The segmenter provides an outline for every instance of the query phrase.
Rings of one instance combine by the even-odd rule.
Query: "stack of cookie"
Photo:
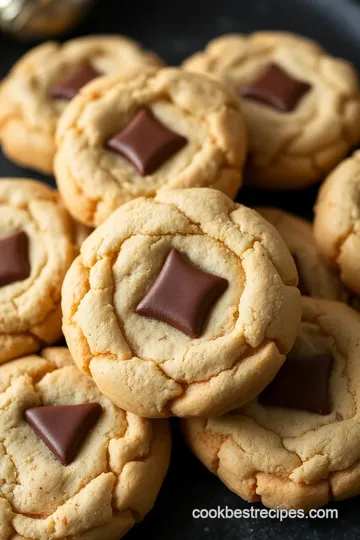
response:
[[[63,45],[45,43],[22,58],[0,86],[0,137],[4,153],[18,163],[55,176],[59,193],[34,180],[0,179],[0,399],[0,539],[116,540],[152,508],[168,466],[170,454],[169,416],[181,417],[187,442],[202,462],[247,501],[261,501],[269,507],[308,509],[360,493],[360,460],[358,404],[360,397],[360,316],[357,312],[360,218],[360,154],[338,165],[347,152],[360,141],[360,90],[355,72],[345,61],[332,59],[313,42],[286,34],[265,33],[220,38],[178,68],[165,68],[161,60],[126,38],[104,36],[78,39]],[[337,165],[320,190],[314,227],[302,219],[275,208],[250,209],[233,201],[243,181],[270,188],[301,188],[322,179]],[[64,333],[68,348],[55,346]]]

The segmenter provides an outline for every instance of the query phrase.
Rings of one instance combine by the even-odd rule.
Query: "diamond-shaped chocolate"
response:
[[[139,111],[133,120],[124,130],[110,138],[106,143],[107,148],[118,153],[128,160],[143,177],[153,173],[171,157],[185,146],[188,142],[186,138],[172,131],[162,124],[152,113],[150,109],[146,108]]]
[[[223,278],[204,272],[193,265],[185,256],[175,249],[172,249],[169,254],[161,271],[149,291],[137,306],[136,313],[162,321],[172,326],[192,338],[200,338],[206,317],[212,307],[228,286],[228,281]]]
[[[29,242],[27,234],[23,231],[19,231],[0,237],[0,286],[8,285],[15,282],[24,280],[29,277],[30,273],[29,252]]]
[[[51,98],[56,99],[72,100],[77,94],[82,87],[92,80],[102,75],[102,73],[93,67],[90,62],[85,60],[66,73],[64,77],[49,90],[49,94]]]
[[[298,258],[296,254],[292,254],[297,270],[298,274],[298,288],[300,291],[301,295],[306,296],[310,296],[310,293],[306,285],[304,280],[302,271],[301,271]]]
[[[98,420],[102,412],[102,406],[98,403],[84,403],[86,404],[70,405],[42,406],[29,409],[25,411],[25,419],[50,450],[59,460],[64,465],[70,464],[75,458],[88,433]]]
[[[329,354],[315,356],[302,356],[289,355],[272,382],[265,389],[259,396],[259,401],[262,405],[269,406],[273,406],[304,410],[319,414],[326,415],[331,412],[329,397],[329,380],[334,358]]]
[[[300,81],[292,77],[281,67],[274,63],[270,63],[266,67],[254,81],[248,84],[243,85],[240,89],[240,95],[244,98],[252,99],[279,110],[283,112],[289,112],[293,111],[302,97],[311,89],[311,85],[306,82]]]

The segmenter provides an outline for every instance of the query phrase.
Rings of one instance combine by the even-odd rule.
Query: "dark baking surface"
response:
[[[177,64],[193,52],[203,47],[207,41],[220,34],[232,32],[249,32],[262,29],[275,29],[296,32],[315,39],[333,54],[350,59],[360,72],[360,2],[353,0],[183,0],[175,1],[161,0],[101,0],[97,7],[74,35],[104,32],[124,33],[140,41],[163,57],[170,64]],[[190,454],[181,438],[178,422],[173,420],[174,443],[171,467],[154,509],[147,517],[125,537],[129,540],[153,539],[158,540],[215,540],[330,539],[357,540],[360,536],[359,506],[360,496],[331,506],[339,510],[339,519],[300,519],[280,521],[273,519],[216,519],[196,520],[192,518],[192,510],[196,508],[249,508],[248,504],[228,490],[224,485]],[[276,205],[310,218],[317,187],[297,192],[272,192],[244,189],[240,192],[239,201],[249,204]],[[4,76],[10,67],[31,45],[0,35],[0,77]],[[0,176],[25,176],[39,178],[36,174],[13,165],[0,154]],[[254,504],[255,508],[261,508],[261,504]],[[43,179],[53,184],[51,179]]]

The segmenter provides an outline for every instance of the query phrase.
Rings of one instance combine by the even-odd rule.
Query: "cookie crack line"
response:
[[[262,501],[262,494],[258,492],[258,474],[265,474],[283,481],[285,480],[297,486],[303,486],[304,484],[296,482],[290,478],[290,473],[287,477],[284,470],[284,474],[277,474],[276,470],[270,472],[257,469],[255,467],[251,477],[242,478],[243,480],[247,480],[251,479],[254,484],[253,494],[256,498],[251,500],[258,500]],[[223,435],[213,431],[208,425],[208,422],[205,427],[205,430],[209,432],[218,435],[223,438],[216,457],[217,458],[217,462],[214,473],[218,476],[221,462],[220,453],[223,446],[225,444],[230,440],[243,452],[245,456],[251,456],[251,453],[244,450],[239,442],[235,440],[232,434]],[[292,470],[291,474],[297,469],[307,463],[314,456],[310,456],[307,460],[303,461],[299,455],[296,452],[288,450],[284,445],[282,440],[278,435],[278,441],[286,452],[298,458],[301,464]],[[334,499],[331,488],[331,479],[334,473],[338,472],[340,471],[327,471],[327,478],[322,478],[322,480],[327,482],[330,495],[329,500]],[[310,483],[305,485],[310,487],[315,484]],[[273,431],[263,428],[271,433],[275,433]],[[360,460],[355,460],[351,467],[356,463]],[[259,424],[252,418],[253,422],[259,425]],[[323,455],[318,452],[314,455]],[[346,471],[348,468],[342,470]]]
[[[321,334],[326,337],[332,338],[333,346],[336,350],[339,356],[345,359],[346,355],[339,347],[337,342],[335,338],[327,333],[323,328],[321,322],[321,318],[327,315],[323,312],[315,316],[310,322],[316,323],[318,327]],[[343,361],[344,367],[343,367],[346,378],[348,394],[351,396],[352,401],[354,410],[354,414],[350,417],[345,418],[348,420],[355,419],[357,415],[358,409],[357,401],[354,397],[354,393],[350,389],[350,378],[348,372],[348,364],[345,360]]]
[[[12,485],[22,485],[19,481],[19,475],[18,470],[12,456],[9,451],[7,447],[6,442],[4,438],[0,438],[0,448],[1,450],[1,446],[4,451],[6,457],[8,457],[13,467],[15,475],[15,482],[10,484],[4,479],[0,479],[0,490],[1,492],[1,487],[3,480],[6,485],[10,487]],[[5,411],[6,409],[1,408],[0,410]],[[13,487],[12,492],[14,489]]]
[[[184,211],[179,209],[174,203],[165,203],[169,206],[172,207],[184,217],[188,220],[191,225],[197,226],[204,235],[209,237],[217,241],[223,245],[227,249],[232,252],[235,256],[241,260],[248,251],[253,249],[256,243],[259,243],[266,252],[275,270],[279,276],[284,286],[288,286],[288,284],[284,282],[277,270],[276,266],[274,264],[271,256],[263,242],[263,238],[260,236],[255,236],[251,234],[252,239],[249,244],[239,256],[232,248],[226,244],[224,240],[211,236],[202,229],[201,223],[195,221],[187,215]],[[237,207],[243,205],[237,205],[234,202],[234,207],[229,214],[228,217],[233,226],[235,226],[239,230],[242,235],[247,234],[241,228],[239,224],[233,221],[232,213],[236,211]],[[246,278],[246,274],[244,271],[245,276]]]
[[[93,481],[96,480],[104,474],[112,473],[112,471],[105,471],[107,472],[102,472],[98,474],[93,477],[90,477],[90,481],[82,483],[78,490],[75,490],[73,494],[67,499],[62,499],[60,503],[57,507],[53,512],[49,514],[41,513],[36,514],[32,513],[19,512],[15,511],[9,500],[5,498],[5,499],[9,504],[12,508],[13,514],[16,516],[21,516],[28,517],[35,521],[45,521],[50,518],[63,506],[69,502],[74,498],[89,484]],[[112,491],[114,492],[114,488]]]
[[[174,379],[168,376],[159,364],[152,360],[147,360],[136,357],[137,360],[141,362],[149,362],[164,375],[167,380],[176,383],[182,391],[181,394],[168,399],[163,408],[158,411],[162,411],[166,412],[167,410],[173,413],[171,404],[182,398],[188,389],[197,385],[207,383],[211,381],[224,373],[229,372],[236,371],[241,364],[249,349],[254,349],[249,346],[248,347],[242,356],[236,359],[232,366],[221,371],[205,379],[188,382]],[[91,365],[92,360],[106,356],[102,353],[95,354],[91,353],[92,357],[89,363],[89,368],[91,373]],[[132,393],[133,398],[136,399],[136,397],[132,391],[132,387],[129,383],[129,375],[126,373],[126,385]],[[133,357],[128,359],[122,359],[121,362],[129,362],[133,360]],[[268,343],[273,343],[278,350],[276,343],[268,339]],[[138,400],[137,400],[138,404],[142,403]],[[86,339],[85,335],[83,339]]]
[[[43,344],[47,343],[45,339],[40,338],[34,331],[33,327],[41,326],[43,323],[61,307],[61,300],[57,301],[59,302],[54,303],[53,307],[39,320],[32,325],[29,324],[29,327],[23,331],[9,332],[0,332],[0,336],[16,336],[29,335],[38,341]]]
[[[336,253],[332,259],[336,264],[340,270],[341,272],[341,267],[339,263],[339,260],[341,256],[343,248],[344,245],[351,235],[357,235],[356,226],[356,222],[359,220],[355,220],[355,223],[353,223],[347,233],[343,235],[343,236],[339,238],[338,243],[337,241],[334,247],[335,247]]]
[[[194,220],[187,215],[184,210],[180,210],[174,203],[168,203],[167,201],[166,206],[174,208],[177,212],[188,220],[189,224],[198,227],[201,232],[204,236],[207,236],[212,239],[219,242],[221,244],[228,250],[232,252],[235,256],[239,258],[245,254],[248,249],[251,249],[252,246],[247,247],[241,254],[240,256],[233,251],[221,238],[217,238],[206,233],[203,228],[201,223]],[[231,220],[230,216],[228,216],[231,222],[235,225]],[[243,233],[240,228],[239,226],[240,233]],[[236,208],[235,204],[234,202],[235,210]],[[162,204],[164,203],[159,203]]]
[[[23,110],[18,109],[12,112],[8,112],[2,119],[0,117],[0,132],[6,129],[7,125],[15,121],[20,123],[25,126],[27,132],[37,133],[52,138],[55,136],[56,129],[54,125],[50,132],[45,131],[38,125],[31,123],[29,123],[27,118],[23,111]]]

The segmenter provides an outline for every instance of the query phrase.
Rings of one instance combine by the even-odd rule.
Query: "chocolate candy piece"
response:
[[[311,295],[304,281],[300,267],[298,258],[296,254],[292,254],[297,270],[299,279],[298,285],[298,289],[300,290],[301,295],[306,296],[311,296]]]
[[[87,403],[78,405],[65,405],[37,407],[26,410],[25,417],[29,424],[50,450],[58,459],[64,465],[68,465],[74,460],[78,452],[88,433],[98,420],[102,412],[102,408],[100,404],[96,403]]]
[[[74,98],[82,87],[95,78],[103,74],[97,70],[91,65],[89,61],[83,61],[65,75],[63,79],[59,81],[56,85],[49,89],[49,96],[54,99],[59,99],[70,100]]]
[[[29,242],[27,234],[23,231],[18,231],[5,236],[0,237],[0,286],[2,286],[24,280],[29,277],[30,273],[29,252]]]
[[[305,410],[319,414],[325,415],[331,413],[328,388],[330,375],[333,363],[333,358],[329,353],[324,355],[300,357],[298,356],[288,356],[286,360],[273,380],[259,396],[259,401],[262,405],[282,407]]]
[[[125,129],[108,140],[106,144],[107,148],[118,153],[128,160],[142,176],[150,175],[155,171],[166,161],[185,146],[188,142],[186,138],[170,130],[156,119],[150,110],[146,108],[139,111],[131,123]]]
[[[200,270],[190,263],[187,258],[174,248],[169,254],[161,271],[149,291],[137,306],[136,313],[165,322],[192,338],[200,337],[207,314],[217,300],[224,292],[228,286],[227,280]]]
[[[240,89],[240,95],[245,98],[255,100],[284,112],[292,112],[304,94],[310,90],[311,85],[293,78],[281,67],[274,63],[270,63],[260,75],[253,82],[243,86]]]

